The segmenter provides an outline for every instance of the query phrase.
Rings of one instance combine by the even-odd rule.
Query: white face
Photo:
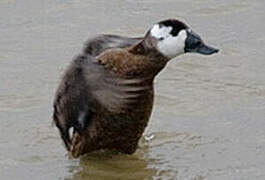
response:
[[[155,25],[154,25],[150,32],[151,32],[151,35],[157,39],[157,50],[165,56],[169,58],[173,58],[181,54],[184,54],[185,43],[186,37],[187,39],[187,34],[186,30],[180,30],[177,36],[174,36],[171,34],[170,33],[172,29],[172,27],[168,26],[161,26],[160,28],[158,24],[157,24]]]

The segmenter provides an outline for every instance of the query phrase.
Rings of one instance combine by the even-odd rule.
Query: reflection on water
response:
[[[264,22],[265,2],[260,0],[224,0],[220,1],[212,0],[197,1],[187,0],[172,0],[158,1],[152,0],[138,1],[109,1],[97,0],[85,1],[75,0],[71,1],[37,0],[1,0],[0,5],[0,105],[0,179],[32,179],[36,180],[49,179],[100,179],[104,180],[117,179],[154,179],[203,180],[207,179],[246,180],[252,179],[259,180],[265,179],[265,128],[265,76],[264,49],[265,45]],[[192,54],[179,57],[171,61],[155,81],[156,93],[154,110],[146,133],[148,138],[142,138],[137,152],[131,156],[105,152],[95,152],[76,160],[68,158],[56,128],[51,127],[52,101],[61,74],[70,61],[82,48],[82,43],[91,35],[101,33],[119,34],[129,36],[143,35],[152,23],[171,17],[176,17],[185,21],[209,43],[221,50],[216,56],[207,57]]]
[[[108,180],[126,179],[130,180],[131,179],[149,179],[153,178],[162,179],[173,178],[177,177],[178,171],[184,169],[181,167],[178,169],[167,164],[166,159],[163,154],[159,153],[154,157],[150,154],[154,149],[163,147],[168,152],[180,151],[177,149],[194,149],[202,143],[200,136],[191,135],[187,133],[175,133],[160,132],[156,133],[152,133],[153,137],[151,140],[143,138],[140,140],[139,148],[134,155],[126,155],[111,151],[102,151],[90,153],[80,158],[80,160],[78,164],[74,166],[70,166],[68,169],[69,173],[71,173],[70,177],[65,178],[65,180],[72,180],[77,179],[81,180],[90,179],[101,180],[110,179]],[[156,167],[160,166],[165,166],[163,165],[169,166],[165,169]],[[203,176],[197,175],[193,176],[198,179]],[[181,159],[184,157],[179,157],[176,159]]]
[[[138,152],[132,156],[117,154],[116,155],[97,152],[98,153],[93,153],[81,158],[80,161],[79,166],[70,168],[69,171],[76,171],[71,178],[66,178],[66,180],[74,179],[78,179],[82,180],[89,179],[101,180],[108,179],[112,180],[121,179],[146,179],[151,177],[156,174],[156,170],[148,167],[148,162],[146,162],[151,160],[146,159]],[[75,169],[78,168],[78,170]]]

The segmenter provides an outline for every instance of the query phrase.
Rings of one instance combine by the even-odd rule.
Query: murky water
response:
[[[86,1],[74,0],[70,1],[52,0],[0,0],[0,7],[0,179],[32,179],[36,180],[45,179],[82,179],[105,180],[146,179],[233,180],[265,179],[265,72],[265,33],[265,2],[261,0],[206,0],[202,1],[180,0],[111,1],[95,0]],[[76,161],[67,157],[56,128],[51,126],[52,101],[60,76],[72,57],[81,51],[82,43],[91,35],[105,32],[130,36],[143,35],[154,22],[171,17],[177,17],[184,20],[209,43],[221,49],[220,53],[214,56],[184,55],[172,61],[156,80],[156,94],[155,105],[151,120],[145,134],[156,136],[150,141],[142,140],[139,148],[133,156],[95,152]]]

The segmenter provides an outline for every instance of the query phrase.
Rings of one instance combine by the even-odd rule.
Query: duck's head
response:
[[[210,55],[218,52],[219,50],[215,48],[209,46],[204,43],[200,36],[191,30],[187,25],[182,22],[178,20],[172,19],[168,19],[170,20],[165,20],[158,23],[153,26],[148,32],[145,39],[149,40],[148,44],[154,48],[159,52],[165,56],[170,59],[182,54],[191,52],[192,53],[199,53],[205,55]]]

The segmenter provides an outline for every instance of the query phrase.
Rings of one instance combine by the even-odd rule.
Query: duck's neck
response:
[[[170,59],[155,49],[153,44],[152,40],[148,39],[145,39],[136,44],[131,46],[129,51],[133,53],[133,54],[137,54],[147,56],[154,60],[155,61],[164,62],[168,62]]]
[[[145,39],[143,40],[137,44],[132,46],[129,48],[129,52],[135,54],[135,55],[139,55],[145,57],[147,57],[143,59],[148,59],[149,62],[148,63],[152,64],[152,67],[158,70],[156,74],[162,70],[170,59],[165,56],[156,50],[153,45],[150,44],[153,43],[148,41],[148,39]]]

